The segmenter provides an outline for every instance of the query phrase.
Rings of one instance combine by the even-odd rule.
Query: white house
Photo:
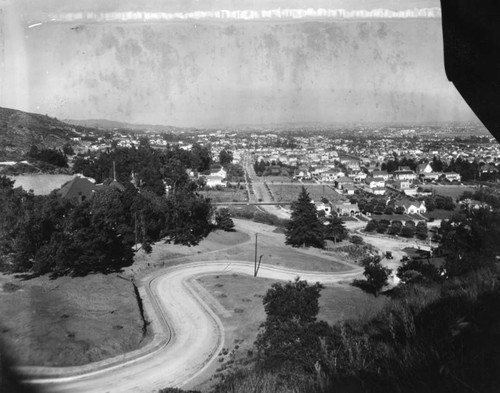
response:
[[[461,181],[461,175],[457,173],[453,172],[445,172],[447,173],[443,173],[444,178],[450,181]]]
[[[410,180],[412,181],[416,179],[416,173],[411,170],[397,170],[393,172],[394,179],[399,180]]]
[[[331,207],[329,203],[325,203],[321,202],[319,203],[315,203],[316,209],[319,213],[319,211],[324,211],[326,216],[330,216],[331,214]]]
[[[385,181],[382,177],[378,177],[376,178],[367,178],[366,177],[365,182],[369,187],[370,189],[377,188],[384,188],[385,186]]]
[[[345,173],[337,169],[330,169],[326,171],[325,171],[320,174],[320,180],[328,182],[332,182],[340,178],[345,176]]]
[[[332,204],[332,213],[335,213],[340,216],[351,216],[360,214],[360,211],[357,203],[353,204],[349,203],[335,203],[337,204]]]
[[[404,212],[407,214],[419,214],[426,213],[427,210],[424,202],[422,201],[411,201],[408,199],[404,199],[400,201],[397,201],[395,204],[396,207],[400,206],[404,208]]]
[[[367,178],[367,174],[365,172],[361,171],[360,171],[353,175],[353,180],[356,182],[360,182],[366,179]]]
[[[433,172],[433,170],[430,164],[428,163],[422,163],[417,166],[417,173],[420,174],[428,174]]]
[[[214,188],[217,186],[226,187],[225,177],[214,175],[209,175],[205,177],[206,181],[206,186],[210,188]]]
[[[227,177],[227,173],[223,167],[219,167],[221,168],[215,168],[210,170],[210,176],[215,176],[222,177],[223,179]]]

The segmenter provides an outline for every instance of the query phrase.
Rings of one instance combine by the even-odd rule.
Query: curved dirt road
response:
[[[216,358],[224,343],[224,329],[219,318],[198,294],[189,282],[193,277],[214,274],[233,273],[253,275],[253,263],[238,261],[225,261],[221,262],[205,261],[172,267],[156,273],[145,280],[152,298],[158,305],[156,318],[165,318],[169,325],[165,334],[170,337],[167,345],[152,353],[126,363],[75,377],[31,381],[43,392],[155,392],[164,387],[181,387],[199,374]],[[330,283],[353,278],[360,275],[363,269],[359,268],[346,272],[330,273],[298,271],[270,266],[261,266],[258,277],[287,280],[293,279],[297,276],[312,282],[316,281]]]

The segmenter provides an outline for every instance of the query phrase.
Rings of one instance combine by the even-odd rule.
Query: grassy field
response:
[[[477,188],[472,186],[458,185],[432,185],[432,187],[428,186],[424,188],[431,188],[435,193],[439,195],[452,197],[454,200],[461,196],[465,191],[469,191],[474,192]]]
[[[255,355],[253,344],[257,336],[260,324],[266,319],[262,299],[267,291],[275,281],[270,279],[256,278],[243,275],[232,275],[207,276],[198,278],[198,282],[215,297],[227,312],[228,317],[221,317],[225,328],[225,349],[219,356],[219,360],[212,371],[216,374],[224,369],[229,368],[232,363],[243,364],[251,360]],[[376,298],[363,292],[359,289],[348,285],[331,285],[322,290],[320,300],[320,310],[318,318],[332,324],[339,321],[372,315],[383,307],[388,300],[383,296]]]
[[[425,213],[422,215],[430,219],[447,219],[451,217],[455,211],[451,211],[440,209],[436,209],[432,211]]]
[[[10,275],[0,275],[0,324],[2,341],[16,364],[27,366],[68,366],[84,364],[124,353],[136,349],[145,344],[149,337],[143,335],[143,323],[132,284],[114,275],[91,275],[81,278],[64,277],[54,280],[43,277],[23,281]]]
[[[271,184],[269,181],[268,185],[277,202],[290,202],[297,199],[303,185],[302,184],[290,185]],[[327,186],[316,184],[307,184],[304,185],[310,196],[312,200],[316,202],[320,202],[323,196],[332,201],[334,201],[342,199],[342,196]]]
[[[235,189],[228,189],[223,191],[212,190],[204,191],[200,191],[199,194],[207,197],[211,199],[214,203],[227,202],[244,202],[248,201],[246,189],[241,190]]]

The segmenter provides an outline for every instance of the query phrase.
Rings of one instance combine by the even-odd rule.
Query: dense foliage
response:
[[[158,195],[165,195],[165,185],[172,189],[181,188],[191,184],[185,169],[189,168],[201,172],[209,170],[212,161],[209,148],[194,143],[191,151],[181,149],[177,146],[168,146],[165,151],[154,150],[145,142],[137,148],[118,148],[88,158],[84,157],[77,157],[74,162],[74,171],[93,178],[99,183],[103,182],[106,178],[113,178],[113,162],[116,169],[116,179],[122,182],[135,181],[142,189],[146,189]]]
[[[36,196],[21,189],[14,189],[11,181],[4,177],[0,182],[0,266],[3,271],[30,272],[35,274],[70,275],[83,275],[93,272],[105,272],[115,271],[133,263],[134,245],[139,244],[148,252],[151,248],[150,244],[159,240],[188,245],[195,245],[211,231],[212,206],[209,200],[194,193],[196,185],[191,182],[180,159],[180,150],[167,151],[163,156],[147,146],[142,146],[137,149],[118,149],[112,153],[105,153],[92,160],[79,162],[83,170],[102,175],[108,175],[114,159],[137,172],[135,186],[126,180],[123,187],[114,187],[109,178],[105,179],[103,187],[96,191],[92,197],[82,202],[63,199],[55,192],[47,196]],[[165,196],[165,183],[170,192]],[[120,174],[125,177],[122,166]]]
[[[440,232],[442,236],[442,242],[440,248],[440,252],[446,256],[445,271],[448,276],[458,276],[480,268],[489,266],[495,263],[497,258],[500,254],[500,211],[496,210],[491,211],[485,208],[475,210],[465,210],[460,213],[456,214],[450,219],[441,223]]]
[[[320,338],[327,329],[327,325],[323,322],[318,322],[316,318],[319,311],[319,302],[320,292],[323,286],[318,283],[310,285],[305,281],[298,278],[294,281],[285,283],[275,283],[268,291],[263,300],[267,320],[262,325],[256,343],[260,366],[266,369],[275,369],[298,370],[312,373],[316,364],[321,358],[321,343]]]
[[[41,161],[45,163],[59,167],[68,167],[67,159],[64,153],[56,149],[46,149],[44,148],[40,149],[35,145],[33,145],[30,150],[27,154],[27,158],[32,161]]]

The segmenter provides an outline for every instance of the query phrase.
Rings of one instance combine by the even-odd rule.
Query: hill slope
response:
[[[75,127],[45,115],[24,112],[12,109],[4,108],[0,107],[0,160],[17,160],[22,158],[32,145],[36,145],[40,148],[59,148],[73,137],[79,136]]]

